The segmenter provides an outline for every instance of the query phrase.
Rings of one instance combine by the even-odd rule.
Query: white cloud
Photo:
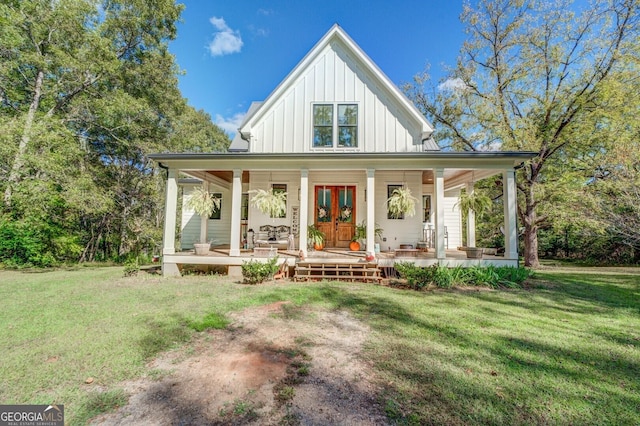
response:
[[[239,31],[230,28],[222,17],[212,17],[210,20],[211,24],[215,27],[217,31],[214,36],[214,38],[209,44],[209,50],[212,56],[220,56],[240,52],[243,45],[243,42]]]
[[[466,84],[461,78],[457,77],[455,78],[450,78],[446,80],[442,83],[437,86],[440,91],[461,91],[467,88]]]
[[[237,113],[230,117],[224,117],[220,114],[216,114],[215,119],[215,123],[232,137],[236,133],[242,122],[245,116],[246,112],[240,112],[242,113]]]

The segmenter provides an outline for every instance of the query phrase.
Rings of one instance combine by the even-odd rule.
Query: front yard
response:
[[[0,271],[0,298],[4,301],[0,314],[0,403],[64,403],[67,422],[82,425],[95,415],[127,402],[124,381],[141,378],[158,381],[161,374],[148,363],[163,351],[179,347],[187,358],[194,343],[207,342],[197,330],[203,324],[222,326],[242,309],[287,301],[300,312],[348,312],[370,329],[360,355],[370,363],[379,391],[378,400],[392,424],[640,424],[640,271],[631,269],[622,273],[583,271],[537,273],[525,289],[502,291],[467,289],[418,292],[365,284],[323,283],[306,284],[280,283],[251,286],[234,283],[224,277],[189,277],[166,279],[148,275],[122,278],[122,268],[80,268],[76,270],[36,273]],[[313,321],[314,315],[298,316]]]

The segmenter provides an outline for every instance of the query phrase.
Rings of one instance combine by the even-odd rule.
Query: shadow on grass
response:
[[[252,304],[290,300],[297,304],[318,303],[350,311],[366,321],[381,337],[366,354],[376,367],[384,386],[382,401],[392,422],[403,424],[637,424],[640,420],[640,357],[638,353],[640,334],[633,332],[634,320],[640,310],[639,292],[640,278],[590,277],[543,274],[536,289],[508,291],[418,293],[376,289],[332,283],[277,289],[261,295],[252,295]],[[184,318],[176,317],[163,322],[150,322],[148,335],[141,342],[141,349],[147,358],[189,337]],[[202,420],[199,408],[192,404],[176,408],[176,420]],[[155,403],[173,407],[176,401],[169,389],[156,394]],[[607,318],[625,317],[624,321],[609,324]]]
[[[628,308],[640,313],[640,276],[618,275],[590,275],[568,274],[537,273],[536,278],[530,281],[535,285],[537,283],[541,284],[542,289],[534,290],[537,296],[546,297],[553,301],[580,313],[595,313],[607,308],[611,309]],[[549,289],[544,289],[544,282],[553,282],[553,287]]]
[[[430,294],[408,292],[404,295],[377,295],[355,292],[337,285],[324,285],[318,293],[337,309],[347,309],[366,318],[368,323],[384,337],[369,355],[383,377],[389,380],[382,398],[392,422],[409,424],[546,424],[550,423],[617,424],[637,424],[640,420],[640,354],[640,334],[633,332],[640,301],[636,295],[639,287],[638,279],[607,277],[583,279],[574,277],[545,275],[555,283],[552,287],[529,290],[482,292],[438,292]]]

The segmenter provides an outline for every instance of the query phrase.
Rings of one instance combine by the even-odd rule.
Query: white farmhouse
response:
[[[335,24],[264,101],[252,104],[227,153],[206,154],[174,153],[155,154],[150,157],[168,170],[163,251],[163,274],[179,274],[179,264],[221,264],[236,272],[242,261],[256,254],[255,246],[280,248],[284,261],[294,264],[297,256],[308,257],[308,226],[313,224],[325,234],[325,249],[338,255],[347,250],[358,224],[366,224],[366,243],[361,252],[391,259],[402,247],[421,251],[413,260],[420,264],[482,264],[517,265],[516,198],[515,167],[534,155],[528,152],[442,152],[432,138],[433,127],[410,101],[339,26]],[[505,248],[504,257],[468,260],[455,249],[462,244],[461,216],[456,205],[461,188],[473,191],[473,181],[493,175],[503,175]],[[202,218],[187,209],[183,202],[181,219],[177,217],[179,187],[187,198],[194,185],[203,185],[221,201],[221,208],[210,218]],[[286,212],[280,217],[270,217],[253,207],[250,201],[253,191],[259,189],[286,192]],[[395,218],[388,213],[386,201],[396,188],[408,188],[418,201],[415,215]],[[190,250],[197,241],[211,241],[214,249],[210,256],[195,256]],[[474,220],[472,214],[468,231],[468,246],[475,246]],[[179,219],[181,232],[178,251],[175,230]],[[382,237],[375,237],[375,227],[383,228]]]

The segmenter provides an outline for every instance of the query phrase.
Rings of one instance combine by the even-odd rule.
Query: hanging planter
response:
[[[212,213],[220,208],[221,199],[212,196],[210,192],[202,187],[196,187],[191,193],[186,203],[186,207],[192,210],[199,215],[203,217],[210,217]]]
[[[456,204],[462,212],[467,212],[472,209],[478,216],[483,214],[483,213],[491,211],[492,204],[492,200],[486,195],[480,193],[474,192],[470,194],[465,191],[465,192],[460,195],[457,203]]]
[[[186,202],[186,207],[192,210],[197,214],[204,218],[209,218],[213,212],[219,209],[221,204],[221,199],[212,196],[210,192],[203,187],[195,187]],[[210,248],[210,243],[205,241],[201,241],[194,244],[195,255],[208,255]]]
[[[394,219],[400,218],[404,215],[413,216],[415,215],[415,207],[417,202],[417,198],[411,195],[411,191],[408,187],[396,188],[386,202],[388,211]]]
[[[286,211],[286,204],[287,192],[274,191],[273,188],[268,191],[261,189],[249,191],[252,195],[251,204],[264,214],[274,218],[280,217],[284,215]]]

